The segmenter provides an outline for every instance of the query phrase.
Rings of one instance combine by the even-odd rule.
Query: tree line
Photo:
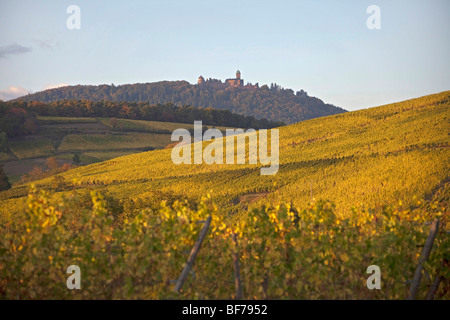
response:
[[[6,145],[8,137],[19,137],[25,135],[31,135],[36,133],[38,128],[38,122],[37,118],[36,113],[22,107],[23,103],[7,103],[0,100],[0,148],[3,149]]]
[[[188,105],[206,108],[223,109],[246,116],[252,116],[258,119],[267,119],[275,121],[281,121],[289,124],[309,119],[346,112],[345,110],[330,104],[325,104],[322,100],[310,96],[303,90],[296,92],[290,89],[285,89],[274,83],[269,86],[265,85],[246,86],[241,88],[237,88],[226,86],[218,79],[207,79],[203,85],[193,85],[186,81],[166,81],[151,83],[143,83],[115,86],[114,84],[93,86],[89,85],[80,85],[57,88],[31,94],[22,97],[16,100],[49,102],[67,99],[74,100],[145,102],[149,105],[172,103],[178,106]]]
[[[202,120],[204,125],[261,129],[264,128],[271,128],[283,125],[283,122],[275,122],[262,119],[257,119],[251,116],[245,116],[234,114],[228,110],[219,110],[208,108],[197,108],[190,106],[177,106],[171,103],[151,105],[147,103],[79,100],[62,100],[49,103],[34,101],[27,102],[21,101],[0,102],[0,133],[4,132],[9,137],[19,137],[24,135],[36,133],[38,126],[37,115],[42,116],[81,117],[94,117],[117,118],[140,120],[185,123],[192,123],[196,120]]]

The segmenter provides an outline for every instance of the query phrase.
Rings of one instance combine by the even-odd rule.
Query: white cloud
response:
[[[61,83],[59,84],[50,84],[45,86],[43,90],[46,90],[58,88],[68,86],[70,85],[66,83]]]
[[[28,90],[22,87],[18,87],[10,86],[8,88],[4,90],[0,90],[0,100],[7,101],[27,94],[30,93]]]

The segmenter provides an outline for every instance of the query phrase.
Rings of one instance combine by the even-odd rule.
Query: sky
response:
[[[303,89],[310,95],[348,110],[355,110],[413,98],[450,89],[450,0],[444,0],[331,0],[327,1],[309,0],[278,1],[253,0],[227,1],[205,0],[123,1],[39,0],[0,0],[0,99],[8,100],[25,94],[63,85],[144,83],[166,80],[185,80],[195,84],[199,76],[224,80],[233,77],[238,68],[245,82],[268,84],[274,83],[298,91]],[[69,29],[66,23],[71,15],[66,12],[70,4],[80,7],[80,29]],[[369,29],[366,24],[372,13],[366,13],[371,4],[380,8],[380,29]]]

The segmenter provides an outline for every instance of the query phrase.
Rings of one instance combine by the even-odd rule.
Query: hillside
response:
[[[351,206],[361,203],[372,205],[386,201],[410,203],[414,197],[425,197],[449,177],[448,123],[450,92],[442,93],[384,106],[312,120],[280,128],[280,170],[275,176],[260,176],[260,165],[174,165],[171,160],[171,150],[154,151],[117,158],[112,162],[103,162],[72,170],[62,175],[67,183],[65,190],[71,189],[72,181],[76,178],[77,190],[94,186],[121,201],[131,201],[131,206],[144,206],[156,193],[160,199],[188,199],[195,203],[209,191],[220,205],[220,210],[227,214],[236,213],[250,205],[261,203],[272,203],[282,199],[301,206],[307,204],[312,197],[332,200],[336,203],[337,211],[343,213],[349,212]],[[26,194],[27,186],[18,186],[9,192]],[[50,185],[52,180],[48,179],[40,182],[43,187]],[[11,207],[3,205],[4,210]]]
[[[12,184],[22,180],[27,181],[36,180],[51,173],[47,165],[47,159],[52,158],[57,161],[51,166],[59,166],[59,170],[68,170],[73,163],[73,156],[77,154],[81,165],[89,164],[104,161],[121,156],[156,149],[161,149],[172,143],[171,135],[174,130],[183,128],[193,132],[193,124],[170,122],[149,121],[114,118],[70,117],[39,116],[33,121],[36,125],[34,133],[23,136],[17,136],[7,141],[0,151],[0,163]],[[229,127],[213,126],[224,132]],[[213,127],[204,125],[204,130]],[[53,174],[59,171],[54,169]]]
[[[173,130],[180,128],[192,129],[194,121],[201,120],[205,128],[212,127],[220,128],[235,127],[260,129],[277,127],[282,124],[248,116],[237,115],[227,110],[204,109],[187,106],[177,107],[172,104],[152,105],[146,103],[76,100],[64,100],[51,103],[14,101],[8,102],[0,102],[0,161],[3,165],[7,176],[12,183],[19,181],[23,175],[34,170],[34,179],[41,176],[40,169],[46,170],[45,162],[47,157],[55,157],[61,165],[70,165],[74,153],[78,153],[84,165],[128,154],[162,148],[171,143],[170,136]]]
[[[170,149],[139,153],[81,167],[38,181],[35,186],[21,185],[0,193],[0,298],[47,299],[403,299],[408,296],[421,252],[430,230],[437,230],[432,252],[425,264],[426,274],[413,297],[448,300],[450,292],[449,255],[449,129],[450,91],[384,106],[307,121],[280,128],[280,170],[275,176],[260,176],[260,165],[173,165]],[[207,234],[182,290],[175,292],[174,287],[203,228]],[[74,263],[82,269],[82,290],[67,290],[65,269]],[[381,290],[369,290],[369,266],[377,266],[381,272]]]
[[[123,101],[132,102],[145,102],[151,104],[158,104],[173,103],[179,106],[189,105],[197,107],[220,109],[225,109],[237,114],[275,121],[281,121],[288,124],[314,118],[346,112],[345,110],[325,103],[320,99],[308,96],[303,90],[296,93],[289,89],[283,89],[276,85],[256,87],[256,86],[238,88],[225,86],[220,80],[211,79],[201,86],[191,84],[185,81],[168,81],[140,84],[130,84],[117,86],[113,85],[104,85],[94,86],[84,85],[68,86],[39,92],[21,97],[15,100],[50,102],[62,100],[88,100],[99,101],[103,100],[119,102]]]

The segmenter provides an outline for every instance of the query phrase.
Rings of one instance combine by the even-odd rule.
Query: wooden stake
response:
[[[440,274],[440,273],[442,269],[445,265],[445,258],[437,272],[437,274],[434,281],[433,282],[427,295],[426,300],[433,300],[441,281],[442,281],[443,277]]]
[[[242,300],[243,298],[243,291],[242,287],[240,274],[239,257],[237,246],[237,242],[236,235],[237,234],[233,233],[232,238],[233,241],[236,248],[236,249],[233,253],[233,262],[234,270],[235,290],[235,295],[237,300]]]
[[[418,291],[422,277],[422,272],[423,266],[427,259],[428,259],[432,249],[434,241],[438,231],[439,224],[439,220],[435,219],[432,224],[430,230],[429,234],[426,240],[424,248],[420,257],[418,265],[416,269],[408,298],[408,300],[415,300],[417,296]]]
[[[180,293],[180,292],[187,277],[194,264],[197,255],[200,249],[202,243],[206,235],[211,222],[211,216],[209,216],[199,234],[198,238],[191,251],[187,262],[183,269],[181,274],[176,284],[174,291],[178,293]]]

